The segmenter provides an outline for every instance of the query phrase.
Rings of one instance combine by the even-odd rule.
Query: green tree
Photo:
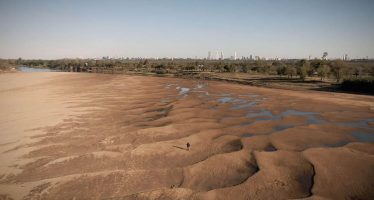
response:
[[[337,60],[333,63],[332,72],[333,74],[336,79],[337,82],[340,82],[344,77],[346,69],[346,63],[341,60]]]
[[[296,67],[294,67],[290,65],[286,65],[285,68],[285,73],[288,77],[289,78],[293,78],[294,74],[295,76],[297,72],[295,68]]]
[[[250,67],[248,65],[244,64],[242,66],[242,70],[244,73],[248,73],[250,71]]]
[[[226,64],[224,67],[225,71],[228,72],[235,72],[236,70],[234,65],[232,64]]]
[[[277,71],[277,75],[282,76],[282,75],[286,75],[286,67],[283,65],[278,65],[276,71]]]
[[[319,66],[317,69],[318,76],[321,78],[321,82],[325,77],[327,77],[330,71],[330,67],[329,66],[324,64],[324,65]]]
[[[304,81],[307,75],[310,70],[310,64],[309,62],[305,60],[301,60],[299,64],[299,66],[297,70],[297,74],[299,75],[300,79]]]

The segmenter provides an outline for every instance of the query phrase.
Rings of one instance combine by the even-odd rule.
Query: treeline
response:
[[[8,71],[17,66],[16,60],[8,59],[0,59],[0,71]]]
[[[109,59],[105,60],[81,59],[40,60],[25,60],[19,59],[14,61],[17,65],[24,65],[32,67],[47,68],[64,71],[91,72],[99,72],[118,73],[131,71],[145,73],[155,73],[162,74],[166,73],[197,72],[231,72],[254,73],[276,75],[291,78],[297,78],[304,80],[308,77],[318,77],[322,80],[326,78],[335,79],[338,83],[345,79],[356,79],[360,78],[366,79],[374,76],[374,61],[370,60],[358,61],[326,60],[321,59],[309,60],[283,60],[279,61],[253,60],[214,60],[192,59],[161,59],[157,60],[153,59]]]

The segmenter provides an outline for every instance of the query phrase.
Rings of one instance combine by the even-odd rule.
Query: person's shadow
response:
[[[186,148],[178,146],[173,145],[173,147],[187,151],[188,151],[188,150],[187,146]]]

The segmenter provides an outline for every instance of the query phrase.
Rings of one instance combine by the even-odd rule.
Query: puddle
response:
[[[239,98],[234,98],[234,101],[233,99],[232,103],[237,104],[244,104],[250,102],[248,100]]]
[[[209,106],[208,109],[213,110],[215,110],[219,107],[215,105],[211,105],[213,106]]]
[[[320,113],[316,112],[307,112],[291,109],[286,110],[275,116],[270,110],[265,109],[257,110],[251,110],[251,108],[255,107],[262,101],[269,98],[256,94],[246,94],[237,96],[243,98],[238,98],[232,97],[232,94],[228,93],[215,93],[211,94],[208,92],[201,89],[207,87],[207,84],[199,81],[192,89],[187,87],[181,87],[176,84],[167,84],[164,88],[171,88],[175,87],[179,94],[180,98],[186,97],[191,92],[197,93],[197,97],[201,98],[205,98],[208,96],[211,98],[218,97],[218,99],[211,99],[221,104],[231,103],[230,110],[250,110],[246,115],[247,118],[250,118],[255,121],[247,122],[243,122],[238,126],[246,126],[257,122],[258,121],[266,121],[281,120],[285,117],[290,116],[302,116],[306,118],[306,123],[299,126],[301,126],[326,123],[326,120],[323,119]],[[368,133],[364,130],[374,130],[374,127],[370,126],[370,123],[374,122],[374,118],[351,122],[331,122],[339,126],[345,126],[362,129],[365,131],[358,131],[352,132],[352,136],[358,140],[364,142],[374,142],[374,133]],[[279,124],[272,127],[273,131],[269,132],[269,134],[295,127],[293,124]],[[342,142],[326,145],[330,147],[338,147],[346,145],[349,141],[342,141]],[[207,109],[214,110],[219,109],[219,104],[208,106]],[[167,104],[171,102],[171,98],[166,98],[161,100],[161,103]],[[255,135],[246,133],[241,135],[241,137],[251,137]],[[160,111],[160,115],[167,115],[168,109]],[[274,147],[270,148],[264,151],[271,151],[276,150]]]
[[[149,117],[149,121],[152,121],[160,119],[164,117],[167,117],[169,113],[173,108],[173,105],[170,105],[170,106],[162,108],[155,109],[148,111],[151,112],[157,112],[157,114],[153,116]]]
[[[302,125],[301,126],[313,124],[318,124],[326,122],[322,119],[321,119],[318,113],[310,112],[306,112],[289,109],[277,115],[273,115],[272,112],[266,109],[261,109],[260,111],[254,112],[256,111],[251,111],[246,114],[246,117],[250,118],[255,120],[252,122],[243,122],[238,126],[245,126],[253,124],[259,121],[267,121],[280,120],[284,117],[289,116],[305,116],[307,119],[306,123]],[[278,125],[273,126],[272,131],[266,134],[271,134],[271,133],[280,131],[295,127],[294,125],[290,124],[278,124]]]
[[[283,112],[278,115],[273,115],[271,111],[264,109],[263,109],[259,112],[249,112],[246,116],[249,118],[256,118],[256,121],[269,120],[279,120],[287,116],[303,116],[307,117],[307,123],[308,125],[313,124],[319,124],[325,122],[324,120],[318,117],[319,115],[318,113],[310,112],[306,112],[294,110],[290,109]]]
[[[349,143],[351,142],[349,141],[342,141],[337,143],[331,144],[327,144],[324,146],[331,147],[340,147],[344,146]]]
[[[165,115],[169,113],[172,107],[172,106],[168,108],[165,108],[161,110],[158,111],[159,113]]]
[[[353,138],[354,137],[361,142],[374,142],[374,133],[367,133],[355,131],[352,134]]]
[[[190,88],[181,87],[177,86],[179,87],[175,87],[177,88],[175,89],[179,91],[179,95],[186,95],[190,92]]]
[[[253,107],[257,105],[257,102],[248,102],[248,103],[236,105],[232,106],[231,109],[236,110],[246,109],[252,107]]]
[[[256,106],[257,104],[257,102],[251,101],[249,101],[245,99],[229,97],[222,97],[217,100],[218,102],[223,104],[225,103],[229,103],[234,104],[230,109],[234,110],[238,110],[245,109]]]
[[[226,103],[230,102],[234,100],[234,98],[230,97],[222,97],[224,98],[219,98],[218,101],[220,103]]]
[[[259,112],[254,112],[252,111],[246,114],[248,115],[245,115],[249,118],[253,118],[262,117],[267,117],[263,120],[274,120],[278,117],[277,116],[273,116],[273,115],[270,111],[265,109],[261,109],[261,111]],[[262,118],[261,119],[257,119],[259,120],[263,119]]]
[[[251,137],[255,135],[249,133],[245,133],[240,136],[242,137]]]
[[[269,152],[277,151],[277,150],[274,146],[270,145],[271,146],[267,146],[264,150],[264,151]]]
[[[287,129],[295,127],[292,125],[285,125],[279,124],[281,125],[277,125],[273,127],[273,130],[276,131],[281,131]]]
[[[238,96],[242,96],[254,98],[260,97],[260,95],[256,94],[242,94],[244,95],[240,95]]]
[[[160,108],[154,109],[147,111],[150,112],[157,112],[161,114],[163,114],[167,113],[172,110],[173,106],[174,105],[169,105],[171,106]]]
[[[369,125],[370,122],[374,122],[374,118],[371,118],[367,119],[358,121],[350,122],[338,122],[335,124],[342,126],[347,126],[357,128],[362,128],[372,130],[374,130],[374,128]]]
[[[253,123],[253,121],[247,122],[249,121],[245,122],[242,122],[238,125],[241,126],[245,126],[249,125]]]
[[[307,119],[307,124],[320,124],[324,122],[325,121],[321,119],[316,116],[320,114],[319,113],[311,112],[306,112],[294,110],[288,110],[280,114],[283,116],[305,116],[309,119]]]

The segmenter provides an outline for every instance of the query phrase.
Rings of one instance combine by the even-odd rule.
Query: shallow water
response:
[[[340,147],[344,146],[352,141],[342,141],[337,143],[331,144],[327,144],[324,146],[331,147]]]
[[[222,104],[229,103],[233,104],[230,109],[235,110],[246,110],[251,107],[253,107],[257,105],[257,102],[255,101],[250,101],[246,99],[230,97],[226,96],[226,97],[219,98],[217,101]]]
[[[257,120],[273,120],[278,119],[278,117],[273,115],[271,111],[265,109],[261,109],[261,111],[257,112],[250,111],[246,116],[249,118],[256,118],[256,121]],[[257,117],[263,117],[259,119],[257,119],[257,118]],[[266,118],[263,118],[264,117]]]
[[[358,141],[363,142],[374,142],[374,133],[368,133],[356,131],[354,131],[353,133],[352,131],[352,136],[356,138]]]
[[[54,70],[48,69],[42,68],[44,69],[38,68],[34,68],[23,66],[19,67],[18,66],[18,71],[23,72],[29,73],[32,72],[51,72]]]
[[[190,93],[190,88],[184,87],[178,87],[180,86],[176,87],[177,88],[175,89],[179,91],[179,95],[183,97],[189,96],[188,95],[189,91]]]
[[[356,128],[360,128],[364,130],[374,130],[374,128],[369,126],[369,122],[373,122],[374,118],[350,122],[331,122],[323,118],[319,112],[310,112],[293,109],[288,109],[278,114],[273,114],[273,112],[265,108],[258,109],[261,102],[270,100],[269,98],[256,94],[251,93],[247,94],[238,94],[236,98],[232,93],[211,93],[207,92],[208,84],[199,81],[195,86],[191,88],[178,85],[180,84],[169,84],[164,87],[166,88],[175,87],[178,92],[179,98],[186,98],[190,92],[196,93],[198,98],[205,98],[207,97],[211,100],[216,101],[218,104],[210,105],[205,108],[212,110],[227,109],[227,107],[220,107],[219,104],[231,104],[228,110],[243,110],[247,111],[246,117],[255,121],[242,122],[237,126],[247,126],[260,121],[277,121],[289,116],[300,116],[306,118],[306,122],[298,126],[306,126],[316,124],[332,123],[338,126],[346,126]],[[374,134],[356,131],[351,134],[358,140],[365,142],[374,142]],[[296,125],[288,124],[276,124],[268,134],[285,130],[296,127]],[[344,145],[348,143],[346,141],[338,144],[331,144],[330,147],[336,147]],[[240,136],[243,137],[251,137],[255,135],[246,133]]]
[[[251,137],[255,135],[249,133],[245,133],[240,136],[242,137]]]
[[[338,122],[335,124],[342,126],[347,126],[357,128],[362,128],[372,130],[374,130],[374,128],[369,125],[370,122],[374,122],[374,118],[368,118],[370,119],[358,120],[360,121],[346,122]]]
[[[256,112],[250,111],[246,116],[249,118],[256,118],[257,121],[267,120],[265,121],[271,120],[271,121],[275,120],[279,120],[283,118],[283,117],[292,116],[303,116],[307,117],[307,125],[314,124],[320,124],[326,121],[320,118],[322,117],[317,117],[321,114],[312,112],[307,112],[290,109],[283,112],[278,115],[273,115],[272,112],[266,109],[261,109],[261,111],[260,112]]]
[[[281,131],[287,129],[295,127],[292,125],[285,125],[279,124],[281,125],[277,125],[273,127],[273,130],[276,131]]]
[[[274,146],[269,146],[265,148],[264,151],[270,152],[274,151],[278,151],[277,150]]]
[[[231,97],[222,97],[224,98],[219,98],[218,101],[220,103],[228,103],[233,101],[235,99]]]
[[[236,110],[240,110],[245,109],[256,106],[257,104],[257,102],[248,102],[248,103],[236,105],[232,106],[231,109]]]

